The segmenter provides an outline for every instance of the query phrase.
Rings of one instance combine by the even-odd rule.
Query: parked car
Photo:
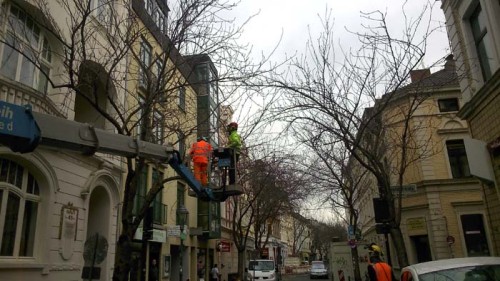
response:
[[[310,279],[319,278],[323,278],[328,279],[328,270],[323,261],[313,261],[311,262],[310,275]]]
[[[470,257],[466,258],[459,258],[440,260],[420,263],[408,266],[402,269],[400,281],[433,281],[437,280],[442,281],[495,281],[500,280],[500,257]]]

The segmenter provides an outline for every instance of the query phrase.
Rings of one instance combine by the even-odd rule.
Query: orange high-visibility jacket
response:
[[[387,263],[383,262],[378,262],[374,264],[372,264],[372,265],[375,271],[377,277],[377,281],[393,281],[392,278],[392,272],[391,268]]]
[[[193,144],[190,153],[194,163],[208,163],[208,157],[209,157],[212,150],[212,146],[207,142],[206,142],[202,140],[195,143]]]

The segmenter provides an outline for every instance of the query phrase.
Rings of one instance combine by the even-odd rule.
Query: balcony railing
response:
[[[61,117],[64,117],[53,101],[45,94],[43,94],[34,89],[24,85],[19,82],[13,81],[4,77],[0,76],[0,100],[19,105],[23,105],[30,104],[34,112],[44,113]]]

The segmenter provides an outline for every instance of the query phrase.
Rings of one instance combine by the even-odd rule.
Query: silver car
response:
[[[500,257],[469,257],[467,258],[459,258],[440,260],[420,263],[404,267],[401,273],[400,281],[495,281],[500,280]]]
[[[323,278],[328,279],[328,271],[323,261],[314,261],[311,263],[310,274],[310,279],[319,278]]]

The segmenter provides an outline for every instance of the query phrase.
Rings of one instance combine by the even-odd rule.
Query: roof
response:
[[[464,267],[484,265],[500,265],[500,257],[468,257],[466,258],[460,258],[448,259],[426,262],[416,264],[405,267],[403,270],[412,268],[418,275],[427,273],[455,268]]]
[[[454,68],[445,68],[433,73],[429,76],[420,80],[420,81],[412,83],[400,89],[401,90],[408,90],[419,89],[423,90],[428,89],[442,88],[451,87],[459,87],[458,77],[456,72]]]
[[[388,98],[392,99],[406,96],[406,94],[411,93],[427,93],[440,90],[453,89],[460,91],[460,88],[458,76],[456,71],[455,65],[452,54],[446,58],[445,68],[444,68],[429,75],[419,80],[397,89],[393,92],[386,93],[381,99]],[[430,73],[430,69],[425,69],[427,71]],[[421,71],[420,69],[415,71]]]

